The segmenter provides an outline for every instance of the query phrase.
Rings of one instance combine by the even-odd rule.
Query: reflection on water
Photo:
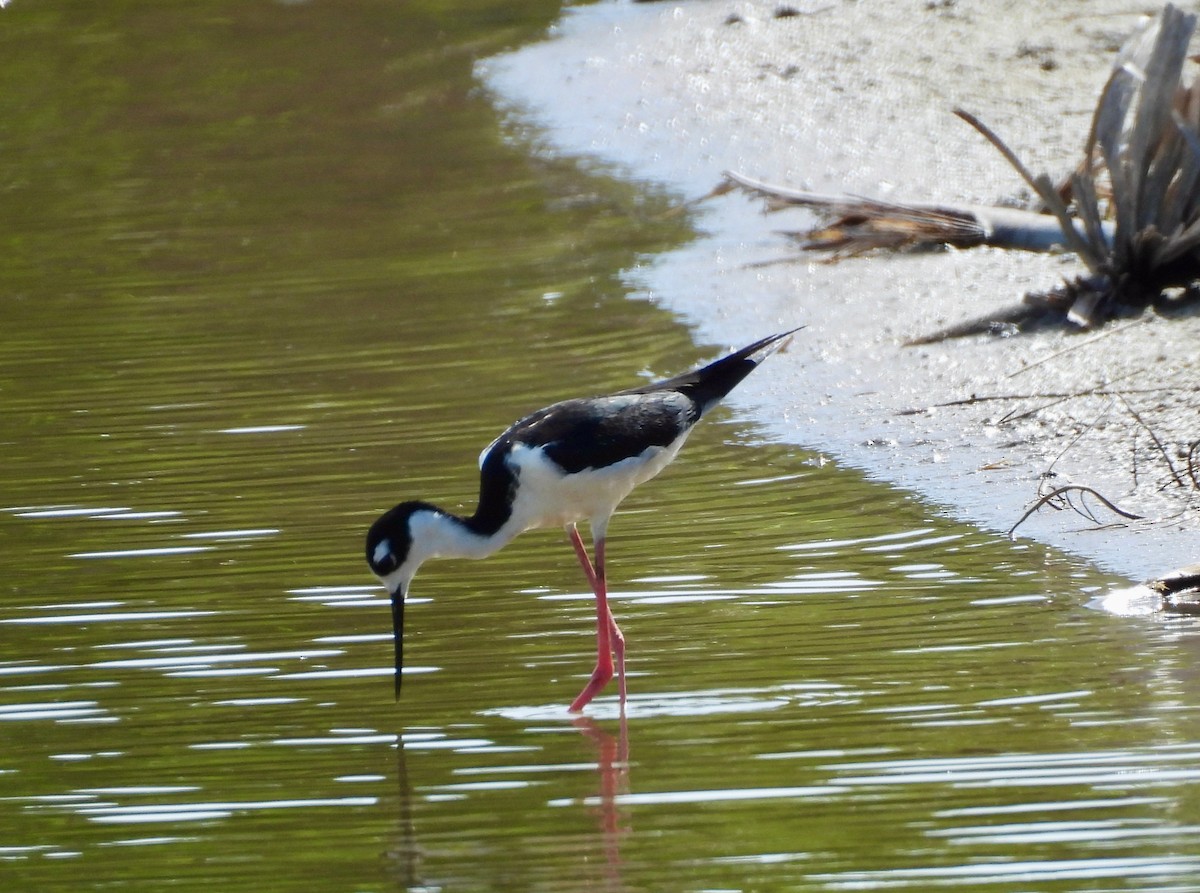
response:
[[[0,879],[11,890],[617,890],[957,888],[999,890],[1200,889],[1196,629],[1192,618],[1117,617],[1084,604],[1116,583],[1075,560],[974,529],[804,451],[763,444],[728,410],[701,426],[674,467],[630,497],[610,528],[612,602],[628,638],[630,704],[624,722],[609,691],[581,718],[563,710],[591,669],[593,606],[568,545],[556,531],[529,533],[487,561],[431,564],[410,601],[410,681],[393,700],[388,600],[361,563],[362,531],[381,509],[410,496],[470,510],[478,450],[516,417],[569,394],[610,391],[711,357],[649,302],[630,301],[620,273],[686,236],[664,200],[507,143],[470,75],[473,58],[539,34],[556,11],[548,2],[427,8],[393,4],[11,5],[3,10],[0,175],[11,225],[0,280],[0,493]]]

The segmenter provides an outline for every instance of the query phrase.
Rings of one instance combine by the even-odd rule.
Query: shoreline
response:
[[[1016,533],[1076,554],[1136,582],[1200,560],[1200,494],[1191,481],[1186,452],[1200,435],[1200,394],[1196,391],[1200,314],[1165,319],[1151,313],[1081,334],[1051,330],[1009,338],[979,337],[905,348],[903,340],[1014,303],[1024,291],[1046,288],[1083,268],[1072,256],[1028,255],[991,249],[865,256],[831,264],[798,257],[776,230],[807,227],[814,218],[802,210],[765,215],[761,202],[733,193],[697,206],[697,240],[625,274],[648,297],[678,314],[701,342],[734,345],[789,326],[807,325],[769,375],[749,383],[733,400],[774,438],[826,453],[839,463],[919,495],[960,519],[1003,533],[1015,524],[1046,486],[1084,485],[1145,520],[1127,522],[1093,501],[1099,519],[1121,525],[1099,529],[1073,512],[1041,510],[1024,522]],[[997,151],[950,113],[958,105],[975,113],[1005,139],[1031,170],[1056,175],[1076,164],[1097,98],[1117,49],[1146,11],[1110,0],[1089,0],[1065,10],[1013,9],[993,0],[970,4],[816,2],[784,5],[760,0],[687,0],[670,4],[607,3],[567,9],[547,40],[480,64],[479,76],[501,105],[539,130],[539,141],[558,153],[593,159],[616,176],[650,182],[687,200],[705,195],[728,168],[781,185],[905,201],[994,204],[1019,193],[1022,185]]]

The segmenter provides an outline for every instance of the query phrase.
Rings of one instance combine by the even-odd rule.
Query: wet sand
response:
[[[1091,500],[1103,528],[1071,511],[1040,510],[1017,531],[1138,581],[1200,559],[1200,499],[1186,453],[1200,435],[1200,313],[1119,321],[1090,333],[1044,332],[1009,338],[979,337],[908,348],[903,340],[1003,307],[1084,269],[1072,256],[1044,257],[990,249],[863,257],[831,265],[806,259],[760,267],[757,262],[796,255],[776,230],[809,226],[814,219],[803,211],[765,215],[760,202],[733,193],[698,206],[699,240],[629,273],[632,285],[681,315],[701,342],[734,346],[783,327],[808,324],[768,375],[753,378],[734,398],[774,436],[818,451],[920,495],[957,517],[1003,532],[1012,527],[1042,491],[1070,483],[1090,487],[1143,520],[1128,523]],[[1103,0],[1063,4],[907,0],[895,3],[690,0],[684,3],[606,3],[568,10],[549,40],[480,65],[480,76],[519,125],[533,124],[539,142],[690,199],[711,191],[726,169],[797,188],[915,201],[992,204],[1021,194],[1022,183],[995,150],[950,112],[957,105],[975,113],[1007,142],[1033,171],[1058,175],[1075,165],[1116,50],[1150,7]]]

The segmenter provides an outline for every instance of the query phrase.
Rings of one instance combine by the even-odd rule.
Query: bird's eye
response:
[[[395,570],[399,563],[395,554],[391,549],[391,544],[389,540],[383,540],[376,547],[371,556],[371,563],[375,571],[381,575],[385,575]]]

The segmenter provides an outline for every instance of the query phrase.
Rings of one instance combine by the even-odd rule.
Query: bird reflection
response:
[[[404,742],[402,736],[397,736],[396,749],[398,798],[397,831],[394,842],[385,853],[386,860],[391,864],[400,889],[407,890],[423,889],[425,885],[421,879],[421,853],[417,840],[413,812],[413,795],[408,773]]]
[[[599,793],[595,801],[599,824],[600,837],[605,857],[605,889],[622,890],[621,861],[619,846],[622,835],[629,833],[630,827],[622,825],[617,803],[619,796],[629,793],[629,748],[628,727],[625,712],[621,710],[618,737],[614,736],[596,723],[590,716],[579,716],[573,720],[573,725],[594,745],[599,784]]]
[[[603,855],[603,861],[587,859],[587,864],[603,864],[603,875],[593,879],[594,886],[607,891],[624,891],[620,846],[621,838],[631,830],[618,809],[620,798],[629,793],[629,737],[626,717],[622,711],[616,735],[602,727],[590,717],[580,716],[573,719],[572,724],[587,742],[596,766],[598,789],[596,795],[571,800],[571,806],[582,806],[597,818],[595,838]],[[407,890],[437,889],[437,885],[430,885],[414,817],[415,797],[409,775],[403,738],[396,743],[396,779],[398,791],[395,834],[385,854],[398,889]],[[589,844],[587,850],[594,853],[596,848]]]

